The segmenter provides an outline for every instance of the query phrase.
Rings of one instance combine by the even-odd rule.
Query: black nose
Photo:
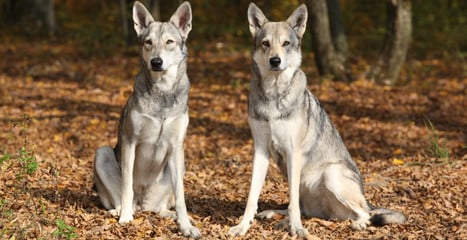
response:
[[[157,70],[157,69],[161,69],[162,65],[163,65],[163,61],[160,57],[156,57],[156,58],[151,59],[150,64],[152,68],[152,69]]]
[[[279,57],[271,57],[269,61],[271,66],[274,67],[275,67],[275,68],[280,66],[281,60]]]

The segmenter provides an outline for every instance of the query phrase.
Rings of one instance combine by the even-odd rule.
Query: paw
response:
[[[360,231],[366,229],[370,223],[368,219],[359,219],[354,221],[353,221],[350,226],[353,230],[357,230]]]
[[[274,210],[264,210],[266,211],[262,211],[255,216],[261,219],[269,219],[273,218],[276,214],[276,211]]]
[[[131,222],[133,220],[133,216],[131,215],[127,216],[121,215],[118,222],[120,223],[118,224],[123,224]]]
[[[167,210],[162,210],[158,213],[161,217],[166,218],[167,218],[175,220],[177,219],[177,215],[175,211]]]
[[[117,207],[117,208],[109,210],[108,209],[108,213],[114,217],[118,217],[120,214],[120,207]]]
[[[299,237],[307,237],[309,234],[307,229],[302,227],[303,226],[294,227],[296,226],[291,226],[290,229],[290,234],[293,236],[297,235]]]
[[[133,220],[133,215],[131,211],[123,211],[125,209],[120,209],[121,211],[119,211],[120,216],[119,221],[120,224],[124,224],[129,222]]]
[[[284,231],[288,229],[289,224],[289,220],[290,219],[286,218],[281,220],[275,224],[275,228],[276,230],[280,230]]]
[[[245,235],[248,229],[249,229],[249,225],[247,224],[241,223],[231,228],[228,233],[231,236],[240,236]]]
[[[183,227],[181,227],[181,231],[185,237],[189,237],[192,238],[197,239],[201,237],[201,233],[200,233],[199,229],[191,225]]]
[[[311,234],[309,234],[307,229],[303,227],[301,223],[297,224],[291,224],[290,227],[290,235],[294,236],[296,235],[301,238],[304,237],[306,237]]]

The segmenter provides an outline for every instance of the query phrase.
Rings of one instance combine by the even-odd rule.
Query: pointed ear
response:
[[[287,20],[287,22],[295,31],[299,37],[301,39],[306,29],[307,17],[307,9],[305,5],[306,4],[303,4],[297,8],[291,15]]]
[[[133,6],[133,14],[134,28],[139,38],[141,35],[143,30],[148,27],[150,23],[154,22],[154,20],[149,11],[145,8],[143,4],[137,1],[136,0]]]
[[[170,23],[171,22],[179,29],[181,33],[183,38],[186,39],[188,35],[192,28],[192,13],[191,6],[189,2],[185,1],[180,5],[170,19]]]
[[[248,16],[249,25],[249,29],[252,35],[255,36],[256,32],[268,21],[264,14],[254,3],[250,3],[247,14]]]

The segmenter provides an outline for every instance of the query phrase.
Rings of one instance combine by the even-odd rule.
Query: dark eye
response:
[[[284,41],[283,45],[284,47],[290,45],[290,42],[288,41]]]
[[[265,47],[270,47],[270,45],[269,41],[265,40],[266,41],[262,41],[262,45]]]
[[[147,45],[152,45],[152,41],[149,39],[147,39],[143,42]]]
[[[166,44],[170,44],[174,43],[174,41],[170,39],[169,38],[166,42]]]

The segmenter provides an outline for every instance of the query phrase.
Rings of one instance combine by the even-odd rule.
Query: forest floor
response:
[[[105,56],[79,53],[72,44],[49,44],[45,42],[22,42],[5,40],[0,46],[0,198],[0,239],[48,239],[52,238],[105,239],[183,239],[175,221],[162,218],[151,212],[137,212],[132,223],[122,225],[103,209],[93,188],[92,171],[94,152],[99,146],[116,144],[117,124],[121,110],[133,89],[133,79],[139,69],[136,47]],[[405,224],[370,228],[360,232],[350,230],[349,221],[327,221],[314,218],[301,220],[313,239],[467,239],[467,89],[467,68],[463,62],[435,60],[409,60],[401,77],[410,82],[396,87],[380,86],[358,77],[353,83],[341,83],[319,79],[311,55],[305,53],[303,66],[309,80],[309,87],[321,102],[335,124],[364,177],[365,195],[371,204],[404,212],[409,218]],[[227,239],[228,229],[238,223],[245,207],[251,177],[252,141],[247,120],[247,97],[250,74],[250,50],[234,51],[221,48],[189,52],[189,76],[192,84],[190,92],[189,107],[190,122],[185,143],[186,171],[184,182],[188,211],[205,239]],[[260,198],[259,209],[286,208],[288,199],[286,182],[274,165],[270,169]],[[255,220],[247,234],[237,239],[289,239],[287,229],[275,228],[281,217],[269,220]],[[368,65],[356,59],[352,64],[353,70],[364,72]]]

